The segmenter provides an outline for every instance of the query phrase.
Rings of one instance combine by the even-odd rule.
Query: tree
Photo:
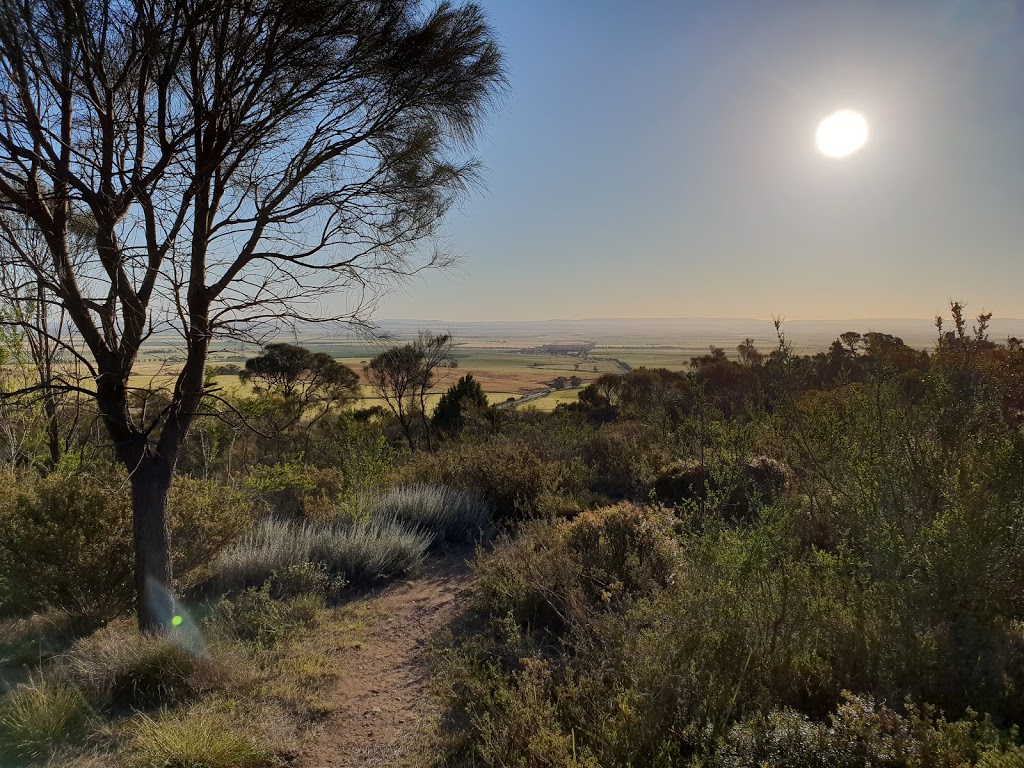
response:
[[[415,341],[390,348],[373,358],[364,370],[370,384],[378,396],[383,400],[399,422],[411,451],[417,450],[413,426],[418,420],[424,427],[429,450],[433,448],[432,429],[427,412],[426,402],[435,381],[435,371],[450,359],[453,347],[452,338],[447,334],[434,335],[421,331]]]
[[[476,165],[461,154],[476,136],[483,111],[503,85],[501,55],[482,11],[474,4],[425,8],[416,0],[0,0],[0,207],[33,223],[46,243],[45,259],[23,258],[22,263],[71,319],[92,385],[50,384],[47,388],[93,396],[116,455],[131,473],[137,602],[140,629],[158,630],[173,612],[166,499],[179,448],[196,415],[216,400],[204,383],[210,341],[224,335],[246,336],[286,321],[320,321],[359,317],[384,286],[421,268],[448,263],[437,249],[418,261],[419,245],[474,177]],[[158,332],[181,341],[184,360],[161,408],[141,415],[130,407],[131,375],[144,342]],[[69,247],[73,221],[87,214],[95,226],[84,254]],[[338,289],[353,297],[346,312],[321,310],[323,296]]]
[[[441,432],[452,435],[461,431],[464,427],[466,414],[474,409],[478,411],[486,411],[489,406],[488,399],[481,386],[470,372],[462,377],[442,395],[434,411],[432,422],[434,427]]]
[[[301,346],[284,343],[273,343],[265,345],[262,355],[248,360],[238,375],[241,382],[253,384],[255,390],[280,396],[284,402],[286,422],[278,431],[305,419],[304,423],[315,421],[329,413],[333,407],[353,402],[359,394],[359,377],[350,368],[324,353],[315,353]]]
[[[764,363],[764,355],[757,348],[753,339],[748,337],[736,347],[738,352],[741,364],[750,368],[758,368]]]
[[[27,261],[40,261],[47,257],[47,244],[36,226],[24,217],[0,214],[0,342],[8,347],[8,367],[13,364],[20,369],[20,381],[0,405],[9,426],[13,421],[11,409],[37,423],[42,422],[49,466],[58,464],[80,422],[82,396],[73,389],[83,382],[81,366],[75,363],[78,356],[76,339],[68,333],[69,319],[65,310],[52,296],[45,283],[22,265]],[[70,223],[69,248],[80,254],[92,229],[89,217],[80,216]],[[34,412],[41,407],[41,415]]]
[[[253,383],[256,388],[275,392],[288,399],[304,396],[309,399],[328,397],[335,402],[340,400],[351,401],[358,393],[358,377],[351,369],[324,353],[315,353],[303,347],[285,343],[269,343],[263,349],[263,354],[246,361],[245,368],[237,374],[243,383]]]

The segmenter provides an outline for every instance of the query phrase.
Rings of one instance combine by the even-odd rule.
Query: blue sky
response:
[[[746,317],[833,318],[931,317],[953,296],[1003,317],[1024,317],[1024,10],[1020,2],[931,0],[740,1],[483,0],[507,56],[511,87],[476,150],[486,167],[485,187],[452,213],[444,228],[446,244],[463,258],[460,269],[417,279],[384,300],[376,316],[459,321],[604,317]],[[838,108],[854,108],[868,117],[872,136],[863,151],[842,161],[824,158],[813,147],[818,120]]]

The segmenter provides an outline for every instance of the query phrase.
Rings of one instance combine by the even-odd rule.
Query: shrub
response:
[[[67,684],[75,686],[99,706],[115,711],[147,709],[178,704],[188,700],[200,693],[223,685],[229,674],[223,666],[207,656],[197,654],[184,647],[179,639],[173,636],[142,635],[124,624],[114,624],[80,641],[67,653],[59,658],[54,673]]]
[[[488,538],[493,534],[491,507],[477,492],[423,484],[396,487],[368,499],[363,503],[370,516],[382,519],[394,519],[415,529],[435,535],[434,543],[447,542],[465,544]]]
[[[792,710],[775,710],[765,715],[755,715],[733,726],[706,764],[710,768],[905,768],[962,768],[968,766],[1015,766],[1024,763],[1024,749],[1016,741],[1017,733],[1001,734],[990,721],[972,715],[962,720],[951,722],[936,716],[932,709],[909,706],[905,715],[877,703],[870,698],[846,693],[843,704],[831,715],[827,724],[815,722]]]
[[[0,754],[12,760],[22,760],[43,756],[65,742],[84,736],[88,731],[93,716],[87,701],[75,687],[40,678],[10,690],[0,701]]]
[[[67,650],[78,638],[87,634],[95,628],[92,623],[66,613],[54,611],[6,621],[0,624],[0,665],[22,667],[41,663]]]
[[[579,462],[545,457],[526,441],[513,438],[496,438],[474,445],[461,445],[432,454],[418,454],[402,469],[401,478],[406,482],[449,486],[478,492],[492,506],[496,520],[503,523],[562,512],[584,494],[586,487],[585,469]]]
[[[215,605],[210,622],[235,639],[254,643],[261,646],[272,646],[292,634],[318,626],[325,603],[321,597],[309,593],[290,598],[282,599],[272,596],[269,583],[260,588],[251,588],[229,598],[223,598]]]
[[[171,535],[173,566],[180,587],[187,588],[208,575],[206,570],[218,551],[239,539],[255,523],[255,505],[251,494],[212,482],[177,476],[172,483],[168,500],[168,513]]]
[[[126,493],[118,493],[105,483],[102,471],[96,475],[56,474],[41,478],[6,475],[0,480],[0,562],[0,609],[7,614],[23,615],[50,608],[100,619],[110,618],[130,608],[133,598],[130,499]]]
[[[45,477],[4,475],[0,483],[0,611],[18,616],[45,609],[61,610],[101,622],[130,611],[134,598],[131,502],[126,478],[119,468],[101,464],[88,474],[55,473]],[[251,505],[244,495],[218,485],[179,477],[172,484],[168,502],[174,568],[180,585],[187,588],[203,578],[205,567],[217,551],[236,539],[252,525]]]
[[[653,488],[656,498],[666,504],[681,505],[706,501],[711,484],[710,471],[696,463],[676,462],[665,467],[659,472],[653,483]]]
[[[776,501],[781,495],[788,482],[789,472],[783,464],[772,458],[761,456],[749,460],[718,467],[716,471],[693,462],[676,462],[665,467],[658,473],[653,483],[654,496],[661,502],[686,507],[707,507],[733,519],[750,519],[757,510]]]
[[[338,469],[326,469],[299,463],[283,463],[272,465],[258,465],[250,469],[245,480],[246,489],[267,505],[276,516],[287,519],[310,519],[316,517],[347,489],[348,485],[343,474]]]
[[[480,603],[487,613],[496,616],[511,615],[523,627],[559,633],[574,627],[586,628],[595,612],[624,612],[636,599],[648,596],[672,583],[677,563],[677,553],[670,535],[672,520],[660,510],[629,504],[621,505],[581,514],[571,522],[535,523],[526,527],[516,539],[504,539],[492,556],[478,563]]]
[[[129,756],[130,764],[139,768],[262,768],[277,764],[268,749],[255,736],[225,714],[193,711],[184,713],[165,714],[155,718],[140,716],[130,729]]]
[[[298,597],[304,595],[313,595],[334,598],[343,590],[347,583],[343,577],[332,577],[324,563],[303,562],[290,565],[279,571],[275,571],[268,580],[274,597]]]
[[[241,589],[262,585],[277,572],[281,572],[294,565],[312,561],[312,553],[317,530],[309,524],[298,524],[269,519],[262,521],[236,544],[227,548],[219,554],[213,567],[220,585],[223,589]]]
[[[600,428],[583,447],[582,456],[584,462],[592,473],[594,490],[618,498],[645,498],[655,478],[657,471],[668,459],[667,451],[658,439],[661,433],[648,425],[637,423],[608,424]]]
[[[392,519],[374,519],[367,522],[326,529],[318,539],[313,555],[316,560],[326,564],[330,572],[343,576],[351,583],[364,584],[396,577],[411,572],[421,564],[432,541],[432,536],[411,529]]]

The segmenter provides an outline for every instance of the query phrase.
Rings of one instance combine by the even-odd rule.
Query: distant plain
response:
[[[604,373],[622,372],[625,368],[658,367],[684,371],[692,358],[706,353],[711,346],[724,348],[730,357],[736,357],[736,346],[748,337],[765,353],[779,344],[772,320],[684,318],[648,320],[590,320],[490,323],[450,323],[422,320],[380,321],[376,337],[296,331],[277,337],[332,356],[359,373],[364,386],[361,408],[381,404],[365,380],[364,368],[371,358],[389,345],[412,338],[420,330],[453,335],[457,367],[440,369],[434,389],[434,399],[468,372],[480,381],[492,404],[549,390],[557,377],[579,377],[582,387]],[[877,331],[900,336],[908,345],[924,349],[933,346],[937,331],[931,321],[914,319],[871,319],[828,321],[782,321],[782,331],[797,353],[808,354],[825,350],[843,331]],[[178,369],[179,352],[168,339],[154,338],[146,346],[132,382],[135,387],[169,386]],[[220,346],[211,353],[210,366],[214,368],[231,363],[241,366],[258,351],[255,345]],[[551,411],[558,403],[575,401],[579,389],[561,389],[530,400],[528,406]],[[995,318],[989,334],[995,340],[1024,335],[1024,320]],[[567,344],[593,344],[586,357],[543,352],[543,346]],[[244,387],[236,376],[217,376],[217,384],[226,391],[239,391]]]

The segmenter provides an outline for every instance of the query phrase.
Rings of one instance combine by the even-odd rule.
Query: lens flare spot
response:
[[[171,622],[172,626],[179,626],[183,624],[184,620],[183,616],[179,615],[172,616]]]

